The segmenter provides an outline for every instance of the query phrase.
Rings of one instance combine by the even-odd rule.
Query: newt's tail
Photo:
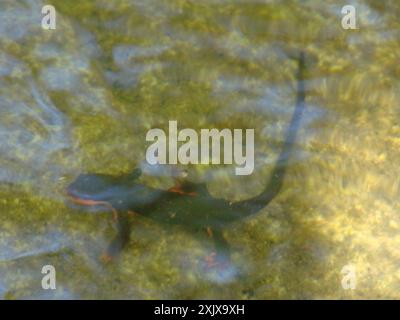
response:
[[[266,187],[262,193],[254,198],[238,202],[232,204],[233,209],[237,209],[241,213],[249,214],[256,213],[268,204],[279,192],[282,186],[288,163],[300,124],[300,120],[305,107],[305,89],[304,80],[305,58],[304,52],[301,52],[298,61],[297,88],[297,94],[296,105],[286,136],[283,148],[276,163],[275,167],[272,172],[271,177]]]

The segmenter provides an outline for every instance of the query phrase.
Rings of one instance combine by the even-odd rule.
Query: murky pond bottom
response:
[[[351,0],[356,10],[357,30],[343,30],[341,8],[348,3],[333,1],[189,1],[171,0],[70,1],[6,0],[0,3],[0,294],[3,299],[106,299],[203,298],[248,299],[399,298],[400,276],[399,155],[400,137],[400,76],[399,5],[396,1]],[[84,210],[68,205],[66,187],[82,173],[124,175],[139,167],[144,171],[139,181],[145,185],[165,190],[174,185],[173,171],[185,167],[189,181],[206,184],[210,196],[234,202],[254,197],[265,188],[284,144],[285,134],[296,104],[297,86],[297,58],[300,52],[305,52],[305,108],[279,194],[258,213],[225,225],[222,232],[231,250],[231,261],[222,269],[204,268],[203,261],[213,250],[212,243],[180,227],[170,227],[140,216],[134,218],[129,242],[115,262],[104,265],[99,257],[117,232],[115,224],[108,210]],[[167,130],[169,120],[177,120],[180,128],[255,129],[255,166],[253,175],[235,176],[233,165],[209,165],[167,166],[153,170],[146,163],[146,134],[152,127]],[[46,3],[56,7],[56,30],[43,30],[41,9]],[[56,290],[42,290],[42,268],[47,265],[55,266]]]

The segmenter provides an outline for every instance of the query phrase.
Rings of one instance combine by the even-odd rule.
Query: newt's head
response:
[[[102,174],[82,174],[78,176],[76,180],[71,183],[67,188],[67,194],[69,198],[73,203],[84,206],[93,206],[104,203],[114,204],[122,201],[130,194],[134,191],[135,182],[141,174],[140,169],[135,169],[131,174],[122,176],[114,176]]]

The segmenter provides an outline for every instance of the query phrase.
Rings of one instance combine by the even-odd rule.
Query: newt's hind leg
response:
[[[230,249],[229,245],[224,237],[222,232],[218,229],[214,229],[210,226],[206,228],[206,232],[209,238],[213,241],[214,249],[205,259],[207,269],[208,268],[223,267],[228,264],[229,264],[230,260]]]
[[[205,259],[204,264],[201,264],[204,274],[208,280],[218,283],[227,283],[234,280],[238,275],[239,269],[232,263],[230,253],[230,249],[228,244],[219,228],[215,228],[207,227],[204,236],[208,234],[208,238],[212,240],[214,247],[212,251]]]

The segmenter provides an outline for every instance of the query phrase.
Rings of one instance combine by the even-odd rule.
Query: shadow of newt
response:
[[[215,259],[221,255],[229,256],[229,247],[222,234],[222,230],[227,224],[256,213],[266,206],[278,194],[281,189],[291,151],[299,128],[301,115],[305,107],[305,97],[304,78],[305,58],[303,52],[298,59],[297,90],[297,97],[295,109],[287,132],[282,150],[272,172],[271,177],[262,193],[253,198],[233,203],[223,199],[214,198],[209,193],[205,184],[184,183],[167,190],[155,189],[136,182],[141,174],[140,169],[136,169],[130,174],[122,176],[115,176],[99,174],[82,174],[72,183],[68,187],[67,191],[69,200],[76,204],[83,206],[98,206],[111,211],[117,224],[118,233],[112,241],[103,257],[103,261],[108,261],[117,256],[129,241],[131,229],[131,221],[130,214],[139,214],[165,225],[180,225],[190,232],[195,233],[202,231],[212,239],[215,246],[215,254],[208,260],[209,264],[219,264]]]

